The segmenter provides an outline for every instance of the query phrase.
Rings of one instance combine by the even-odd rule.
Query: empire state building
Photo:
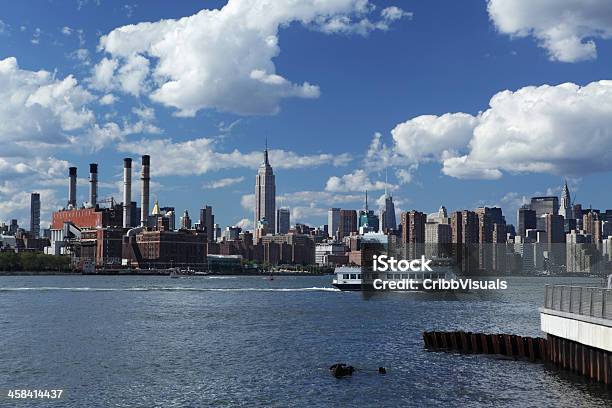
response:
[[[268,227],[268,231],[273,231],[275,224],[275,178],[272,167],[270,165],[268,159],[268,151],[267,146],[264,152],[264,159],[258,170],[256,178],[255,195],[254,229],[257,229],[259,221],[263,219],[267,222]]]

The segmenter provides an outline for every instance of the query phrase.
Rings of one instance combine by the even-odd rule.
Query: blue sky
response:
[[[373,202],[383,194],[386,168],[389,186],[400,209],[433,212],[442,204],[450,210],[487,205],[502,205],[510,222],[524,197],[557,192],[566,176],[580,203],[598,208],[612,208],[608,185],[612,161],[612,85],[607,82],[612,60],[610,6],[603,0],[581,8],[579,0],[563,0],[551,7],[532,1],[397,1],[331,0],[324,6],[305,0],[299,9],[288,0],[233,0],[224,9],[225,1],[151,1],[59,0],[11,3],[0,10],[0,96],[13,102],[0,111],[0,221],[15,218],[28,225],[29,191],[42,191],[43,224],[48,223],[50,211],[66,203],[67,166],[79,167],[79,202],[87,201],[87,163],[99,162],[102,197],[121,198],[119,187],[122,157],[151,153],[155,195],[162,205],[196,213],[203,204],[211,205],[220,225],[249,224],[257,161],[267,136],[276,175],[278,202],[292,208],[293,221],[323,225],[327,207],[361,208],[364,188],[369,188]]]

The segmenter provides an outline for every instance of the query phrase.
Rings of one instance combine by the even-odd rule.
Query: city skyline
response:
[[[612,161],[607,155],[612,132],[609,70],[612,54],[604,20],[591,19],[589,15],[606,15],[607,5],[596,3],[567,23],[561,9],[538,8],[537,13],[550,19],[524,21],[532,7],[512,0],[502,16],[499,1],[477,2],[459,6],[453,2],[403,3],[373,0],[363,9],[356,1],[334,0],[323,6],[308,2],[302,14],[289,9],[284,1],[264,3],[271,11],[268,19],[255,14],[247,2],[234,0],[235,15],[228,16],[225,1],[185,1],[170,10],[157,0],[133,7],[97,2],[42,3],[36,11],[14,3],[0,13],[0,81],[5,99],[13,102],[0,108],[0,139],[5,147],[0,154],[0,223],[16,218],[23,227],[30,224],[30,192],[41,193],[41,227],[47,227],[53,211],[65,204],[65,174],[72,166],[79,168],[77,203],[87,202],[87,164],[100,163],[98,197],[122,199],[122,157],[150,154],[157,167],[152,171],[151,196],[180,215],[187,208],[194,222],[202,205],[212,206],[219,225],[241,225],[252,230],[253,172],[258,168],[265,139],[270,140],[270,161],[276,172],[277,207],[290,207],[292,223],[326,224],[328,208],[361,209],[364,189],[370,192],[370,205],[378,216],[386,188],[392,193],[397,212],[415,209],[434,214],[442,204],[450,210],[500,205],[511,224],[524,198],[562,193],[564,176],[584,207],[607,208],[610,198],[605,188]],[[161,46],[167,33],[158,21],[165,18],[173,27],[181,17],[200,30],[202,38],[217,38],[207,22],[223,22],[224,37],[252,38],[251,48],[261,51],[261,60],[248,60],[248,50],[215,43],[199,47],[189,41],[173,55]],[[170,63],[174,57],[196,62],[199,81],[171,90],[187,78]],[[130,50],[124,48],[123,27],[150,21],[156,36],[149,44],[142,34],[143,26],[135,25]],[[557,20],[573,43],[547,37]],[[218,93],[207,92],[206,77],[224,84]],[[549,110],[521,110],[534,100]],[[258,21],[252,32],[239,29],[248,21]],[[517,150],[508,153],[502,146],[517,146]],[[135,162],[133,174],[140,174],[140,164]],[[158,84],[154,76],[172,79]],[[202,9],[219,8],[217,15]],[[504,131],[515,128],[519,136]],[[565,101],[576,108],[569,112]],[[332,21],[349,21],[335,26]]]

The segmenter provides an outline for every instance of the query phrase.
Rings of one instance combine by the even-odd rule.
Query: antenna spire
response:
[[[268,155],[268,150],[267,135],[265,138],[265,142],[264,159],[264,164],[267,165],[269,164]]]

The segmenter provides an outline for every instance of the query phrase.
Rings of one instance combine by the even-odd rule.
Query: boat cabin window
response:
[[[361,274],[357,274],[357,279],[361,279]]]
[[[356,279],[356,274],[350,274],[350,279]]]
[[[343,279],[349,279],[349,274],[343,274]]]

